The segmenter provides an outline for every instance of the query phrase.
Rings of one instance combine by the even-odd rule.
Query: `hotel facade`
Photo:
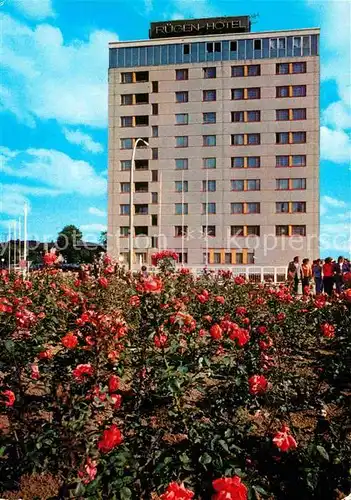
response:
[[[249,17],[193,20],[151,24],[149,40],[109,43],[109,170],[108,193],[108,252],[128,264],[131,221],[133,229],[133,260],[135,268],[150,263],[152,252],[166,248],[176,250],[182,263],[191,266],[285,265],[296,255],[313,259],[319,256],[319,28],[254,33],[250,31]],[[131,188],[133,192],[132,208],[134,221],[130,219]],[[131,168],[134,178],[131,186]]]

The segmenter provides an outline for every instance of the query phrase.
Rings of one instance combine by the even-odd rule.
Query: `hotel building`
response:
[[[251,33],[249,17],[240,17],[152,23],[149,40],[110,43],[109,84],[109,131],[108,252],[128,263],[130,220],[130,190],[133,189],[133,233],[135,267],[150,263],[151,254],[164,247],[179,252],[181,262],[190,266],[284,265],[296,255],[313,259],[319,255],[319,28]],[[134,182],[130,185],[133,149],[137,138],[144,139],[135,147]]]

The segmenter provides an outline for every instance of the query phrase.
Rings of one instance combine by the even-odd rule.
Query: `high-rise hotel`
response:
[[[108,251],[128,263],[130,226],[133,228],[133,256],[136,268],[143,263],[150,264],[150,256],[159,248],[169,248],[179,252],[181,261],[190,266],[285,265],[295,254],[313,259],[319,255],[319,28],[254,33],[250,32],[250,17],[186,20],[151,24],[149,40],[110,43],[109,86],[109,174]]]

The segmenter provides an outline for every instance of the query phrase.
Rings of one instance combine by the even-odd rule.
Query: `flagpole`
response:
[[[205,239],[206,245],[206,249],[205,247],[206,254],[205,261],[207,267],[208,265],[208,220],[209,222],[208,201],[209,197],[208,195],[209,191],[208,170],[207,168],[206,171],[206,215],[205,213],[206,221],[206,241]]]
[[[27,272],[27,222],[28,208],[26,202],[24,205],[24,253],[23,258],[25,262],[25,276]]]
[[[159,238],[158,236],[157,246],[158,250],[162,249],[161,241],[162,229],[162,171],[160,171],[159,174],[159,195],[158,199],[159,207]]]
[[[14,223],[14,232],[13,255],[13,267],[15,271],[16,263],[16,244],[17,230],[16,232],[17,226],[16,228],[17,224],[15,220]]]
[[[11,265],[11,226],[9,223],[8,232],[8,241],[9,239],[8,246],[8,269],[10,273]]]
[[[22,231],[21,224],[21,219],[19,216],[18,223],[18,232],[19,248],[19,264],[21,260],[21,229]]]
[[[181,244],[182,242],[181,249],[181,256],[182,254],[181,263],[181,267],[184,267],[184,222],[185,218],[184,209],[184,172],[182,169],[182,237]]]

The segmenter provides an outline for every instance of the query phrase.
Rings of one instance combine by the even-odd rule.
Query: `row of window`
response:
[[[234,215],[241,214],[260,214],[260,202],[236,202],[230,204],[230,213]],[[304,213],[306,210],[306,206],[305,202],[277,202],[276,207],[276,213]],[[216,215],[216,202],[209,202],[207,203],[202,203],[202,214],[207,214]],[[175,203],[174,207],[175,209],[175,215],[189,215],[188,211],[189,207],[188,203]],[[135,215],[149,215],[148,204],[135,204],[134,209]],[[130,215],[130,204],[120,204],[120,215]],[[156,224],[151,225],[157,225],[157,221]]]
[[[307,94],[307,89],[306,85],[285,85],[285,86],[276,86],[276,98],[290,98],[305,97]],[[231,89],[231,100],[248,100],[261,99],[261,87],[249,87],[247,88],[239,88]],[[149,94],[145,93],[137,93],[135,94],[123,94],[120,96],[121,100],[121,105],[125,106],[128,105],[149,104]],[[217,92],[214,88],[207,90],[203,90],[203,102],[212,102],[217,100]],[[175,91],[175,103],[185,103],[189,102],[189,91]]]
[[[306,108],[295,108],[291,109],[276,109],[276,121],[289,121],[306,120],[307,116],[307,112]],[[248,111],[237,111],[231,112],[231,123],[254,122],[261,122],[261,110],[250,110]],[[141,126],[149,126],[149,115],[140,115],[138,116],[122,116],[120,119],[121,127],[123,128]],[[189,113],[177,113],[175,116],[175,125],[189,125]],[[205,124],[215,124],[217,115],[216,112],[205,112],[201,114],[203,118],[202,123]],[[158,137],[158,126],[152,126],[152,137]]]
[[[243,180],[231,180],[231,191],[260,191],[261,187],[261,183],[260,179],[245,179]],[[276,190],[302,190],[306,189],[306,178],[295,178],[293,179],[276,179]],[[217,184],[216,180],[202,180],[202,192],[216,192]],[[182,192],[188,192],[188,181],[186,180],[175,181],[175,192],[181,193]],[[148,193],[148,182],[135,182],[135,193]],[[121,193],[130,193],[130,182],[121,182],[120,187]],[[151,203],[158,203],[156,196],[154,201]],[[156,195],[158,193],[151,193]]]
[[[304,167],[306,166],[306,155],[276,155],[275,165],[277,168]],[[261,158],[258,156],[237,156],[231,158],[231,168],[260,168],[261,164]],[[202,166],[206,169],[215,169],[217,165],[217,157],[208,157],[206,158],[202,158]],[[189,158],[178,158],[174,160],[175,162],[175,170],[188,170],[189,166]],[[135,169],[139,171],[149,170],[149,160],[135,160]],[[122,171],[128,171],[131,167],[131,160],[121,160],[120,165]],[[157,171],[158,170],[153,170],[156,174],[151,175],[157,175]]]

